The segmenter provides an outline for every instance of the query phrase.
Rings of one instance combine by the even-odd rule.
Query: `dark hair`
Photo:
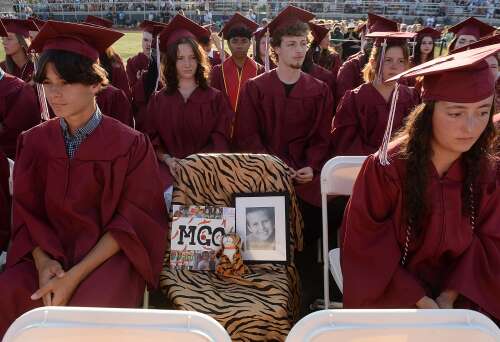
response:
[[[166,53],[162,53],[161,59],[162,67],[162,81],[166,84],[165,91],[168,94],[172,94],[176,92],[178,88],[178,81],[176,64],[177,62],[178,46],[182,44],[188,44],[192,49],[197,61],[197,69],[194,76],[197,84],[201,89],[208,89],[208,75],[210,70],[210,66],[208,60],[207,55],[201,47],[193,38],[186,37],[180,39],[175,43],[168,46]]]
[[[374,46],[371,51],[370,57],[368,63],[367,62],[362,71],[363,78],[366,83],[374,81],[379,70],[378,70],[380,63],[381,54],[382,48],[381,46]],[[399,47],[402,49],[404,58],[407,63],[409,62],[409,51],[408,47],[406,43],[402,44],[398,42],[390,42],[390,40],[387,44],[386,51],[387,51],[391,48],[395,47]]]
[[[86,85],[92,85],[99,84],[103,86],[108,85],[107,73],[99,64],[84,56],[72,52],[61,50],[46,50],[40,57],[37,67],[37,72],[33,79],[38,83],[43,83],[46,77],[46,68],[48,63],[52,63],[60,78],[71,84],[74,83],[78,83]]]
[[[435,41],[431,36],[424,36],[418,38],[415,46],[415,52],[413,58],[414,63],[415,65],[419,65],[427,61],[421,61],[422,56],[421,55],[420,46],[421,48],[422,41],[424,38],[429,37],[432,39],[433,43],[433,47],[430,53],[429,52],[428,60],[430,60],[434,58],[434,54],[436,42]]]
[[[238,37],[242,37],[246,38],[251,39],[252,35],[252,32],[248,28],[240,26],[232,28],[231,28],[228,33],[223,37],[229,41],[231,38]]]
[[[23,36],[19,34],[15,34],[16,38],[24,53],[28,61],[28,64],[31,60],[32,62],[30,55],[26,53],[28,50],[28,46]],[[15,63],[10,55],[6,55],[5,58],[6,69],[5,72],[13,74],[15,69]]]
[[[424,199],[427,191],[428,175],[426,166],[431,162],[432,150],[431,146],[432,128],[432,119],[436,102],[424,102],[415,108],[410,114],[404,128],[396,135],[395,140],[400,141],[400,149],[398,155],[406,160],[406,173],[403,196],[404,204],[404,211],[407,223],[412,229],[412,234],[417,240],[422,237],[421,233],[425,228],[422,219],[429,212]],[[477,190],[477,179],[487,161],[495,158],[495,142],[497,133],[492,121],[494,111],[492,106],[489,122],[479,138],[470,149],[462,154],[465,170],[465,178],[462,190],[462,215],[471,217],[470,209],[473,203],[477,203],[481,195]]]
[[[305,56],[304,61],[302,64],[301,70],[306,73],[308,73],[310,72],[312,68],[314,63],[313,56],[313,51],[310,47],[307,51]]]
[[[306,23],[299,21],[285,27],[279,28],[274,31],[271,37],[270,42],[271,47],[275,48],[280,46],[284,36],[296,36],[294,37],[303,36],[307,36],[309,31],[309,27]]]
[[[199,44],[201,44],[203,46],[207,46],[210,42],[210,37],[208,36],[203,36],[198,39]]]
[[[112,82],[113,68],[113,66],[118,65],[124,66],[123,61],[119,54],[111,47],[109,47],[104,53],[100,54],[99,59],[99,61],[102,67],[107,71],[109,82]]]

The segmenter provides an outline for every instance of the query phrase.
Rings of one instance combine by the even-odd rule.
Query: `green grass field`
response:
[[[121,55],[125,63],[129,57],[136,55],[141,49],[141,45],[142,33],[139,31],[127,31],[124,36],[117,42],[113,46],[117,52]],[[5,55],[3,45],[0,49],[0,61],[3,61],[5,59]]]

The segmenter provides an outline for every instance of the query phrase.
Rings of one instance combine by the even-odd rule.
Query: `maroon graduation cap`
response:
[[[470,35],[474,36],[477,40],[490,34],[494,32],[495,28],[473,17],[471,17],[455,25],[448,29],[448,31],[454,33],[456,37],[463,35]]]
[[[398,30],[398,26],[397,22],[394,21],[372,13],[368,13],[368,20],[366,24],[368,29],[369,34],[370,33],[375,32],[397,32]]]
[[[150,33],[154,37],[156,37],[163,29],[167,27],[167,24],[162,23],[154,21],[145,20],[138,26],[144,31]]]
[[[324,26],[325,25],[320,25],[310,22],[308,24],[315,42],[319,43],[323,40],[325,36],[330,32],[329,28]]]
[[[302,22],[307,23],[315,17],[313,13],[294,6],[293,5],[289,5],[278,14],[271,22],[266,25],[266,28],[269,32],[271,36],[275,30],[279,29],[293,24],[297,22]]]
[[[468,103],[477,102],[490,96],[494,93],[494,79],[488,65],[483,59],[500,52],[500,44],[494,44],[468,50],[450,55],[437,58],[410,69],[390,79],[392,81],[411,77],[424,76],[423,81],[423,100],[446,101],[464,103]]]
[[[189,37],[199,40],[200,38],[210,36],[210,31],[184,16],[177,14],[172,20],[159,34],[160,46],[160,51],[166,51],[167,47],[182,38]]]
[[[54,21],[48,20],[31,44],[29,48],[29,52],[35,52],[40,53],[47,50],[61,50],[76,53],[84,56],[94,61],[98,60],[100,53],[102,53],[115,42],[125,34],[114,30],[92,25]]]
[[[417,38],[421,38],[420,39],[427,36],[431,37],[434,40],[439,39],[441,36],[441,32],[438,31],[430,27],[426,27],[416,32],[417,34]]]
[[[230,19],[224,26],[220,32],[219,31],[219,36],[223,37],[228,34],[231,29],[238,27],[243,27],[251,32],[255,31],[259,26],[258,24],[237,12]]]
[[[95,25],[106,28],[110,28],[113,26],[113,22],[110,20],[103,18],[91,15],[88,15],[85,20],[85,23],[87,23]]]
[[[2,21],[7,31],[13,33],[21,35],[26,38],[29,38],[29,31],[39,31],[39,29],[35,23],[31,20],[22,19],[2,18]]]

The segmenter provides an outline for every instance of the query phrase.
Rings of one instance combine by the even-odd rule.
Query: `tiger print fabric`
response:
[[[277,158],[269,155],[229,154],[200,154],[191,156],[181,161],[177,180],[174,185],[173,204],[231,206],[233,194],[243,192],[278,192],[285,191],[290,194],[290,221],[291,261],[289,265],[268,263],[249,266],[249,273],[239,278],[222,277],[213,272],[169,269],[169,247],[165,256],[164,265],[160,280],[161,289],[169,301],[177,309],[198,311],[212,316],[224,326],[234,341],[284,341],[290,329],[298,317],[299,309],[299,283],[298,274],[293,262],[293,251],[302,247],[302,234],[303,224],[296,197],[287,166]]]

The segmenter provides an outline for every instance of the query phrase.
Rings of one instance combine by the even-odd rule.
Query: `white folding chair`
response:
[[[353,186],[362,165],[367,156],[339,156],[331,159],[323,166],[321,173],[321,188],[322,206],[323,252],[324,274],[324,298],[325,308],[329,308],[329,260],[328,237],[328,226],[327,197],[333,195],[343,195],[347,196],[351,195]],[[342,291],[341,281],[342,281],[340,269],[335,272],[340,274],[340,285],[337,278],[334,278]]]
[[[30,311],[19,317],[9,328],[2,342],[41,342],[50,341],[81,342],[86,341],[101,342],[117,341],[121,342],[154,341],[226,342],[232,341],[228,334],[220,324],[212,318],[204,314],[188,311],[100,308],[68,307],[42,307]]]
[[[448,310],[420,310],[412,309],[390,310],[358,310],[344,309],[342,310],[324,310],[315,312],[305,317],[294,326],[287,337],[286,342],[328,342],[332,341],[339,342],[347,341],[380,342],[409,342],[414,341],[437,342],[449,341],[458,342],[500,342],[500,329],[489,318],[475,311],[454,309]]]

